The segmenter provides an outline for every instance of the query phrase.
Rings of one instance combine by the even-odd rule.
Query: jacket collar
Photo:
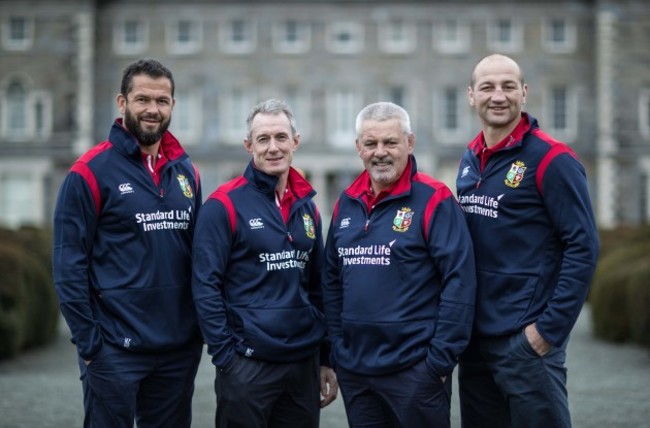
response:
[[[251,159],[244,173],[246,180],[261,191],[275,199],[275,190],[278,180],[278,176],[270,175],[257,168]],[[295,196],[300,199],[314,196],[316,192],[308,181],[296,170],[292,167],[290,167],[287,185]]]
[[[407,165],[399,179],[385,191],[389,194],[386,196],[392,196],[404,194],[410,192],[412,179],[417,172],[417,164],[414,156],[410,155]],[[359,198],[371,188],[370,174],[365,169],[348,187],[345,191],[347,195],[353,198]]]
[[[112,125],[109,135],[109,141],[117,150],[134,159],[141,160],[141,151],[140,146],[134,136],[124,127],[122,118],[117,118]],[[169,161],[172,161],[188,155],[182,147],[177,139],[167,130],[161,140],[160,148]]]
[[[507,136],[496,145],[486,150],[493,152],[520,146],[522,143],[524,136],[529,133],[534,129],[539,128],[538,121],[527,113],[522,111],[521,115],[521,119],[511,134]],[[485,146],[483,131],[481,131],[470,143],[468,147],[475,155],[479,155],[484,150]]]

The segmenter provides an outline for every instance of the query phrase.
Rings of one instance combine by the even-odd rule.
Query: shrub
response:
[[[14,356],[19,352],[25,340],[25,331],[24,327],[26,314],[25,303],[27,299],[25,285],[23,281],[23,255],[21,251],[9,246],[6,242],[0,246],[0,358]]]
[[[650,251],[650,227],[643,227],[635,229],[626,228],[601,234],[601,255],[589,296],[592,309],[594,332],[597,336],[606,340],[619,342],[632,340],[650,345],[650,317],[646,311],[650,305],[650,268],[647,262],[647,256]]]
[[[0,358],[14,356],[23,349],[46,344],[56,337],[58,318],[58,303],[51,278],[51,239],[48,231],[31,228],[26,228],[18,231],[0,229]]]
[[[51,243],[52,239],[51,232],[47,229],[41,229],[25,227],[17,231],[16,239],[30,257],[25,258],[26,269],[30,272],[25,277],[28,299],[27,306],[28,314],[26,324],[26,338],[25,347],[39,346],[50,342],[56,335],[59,317],[58,300],[52,279],[51,252]]]
[[[650,347],[650,264],[644,263],[634,273],[629,280],[628,287],[628,299],[627,303],[629,318],[629,331],[631,340],[647,347]]]

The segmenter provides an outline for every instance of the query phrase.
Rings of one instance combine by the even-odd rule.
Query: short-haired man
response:
[[[442,183],[418,171],[413,153],[415,140],[407,111],[393,103],[379,102],[363,107],[356,120],[356,148],[366,170],[337,199],[327,239],[323,283],[325,311],[332,348],[332,360],[340,385],[350,427],[385,427],[406,428],[449,427],[450,420],[451,374],[470,337],[474,311],[475,281],[472,243],[460,208],[450,190]]]

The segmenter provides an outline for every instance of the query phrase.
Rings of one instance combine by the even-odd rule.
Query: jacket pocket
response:
[[[532,275],[499,273],[495,272],[477,271],[478,281],[476,307],[476,323],[480,331],[485,334],[494,335],[506,334],[519,329],[519,324],[526,318],[539,283],[539,277]]]

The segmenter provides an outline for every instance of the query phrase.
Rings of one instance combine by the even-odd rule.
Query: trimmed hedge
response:
[[[650,347],[650,315],[648,311],[650,307],[650,264],[648,257],[650,253],[650,227],[642,227],[637,229],[625,228],[601,233],[601,256],[589,296],[595,335],[603,339],[616,342],[632,341]]]
[[[59,315],[58,303],[51,277],[51,235],[49,231],[33,228],[23,228],[16,231],[4,229],[0,229],[0,358],[7,358],[17,355],[20,351],[49,343],[56,337]]]

